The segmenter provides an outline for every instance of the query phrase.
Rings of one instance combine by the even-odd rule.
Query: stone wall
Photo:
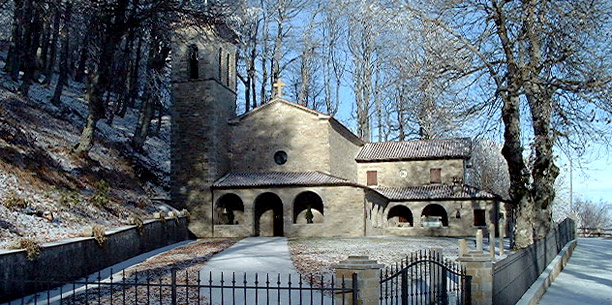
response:
[[[336,122],[330,120],[329,127],[329,146],[330,164],[330,172],[332,175],[346,179],[352,182],[357,182],[357,163],[355,162],[355,158],[362,147],[357,139],[353,135],[349,135],[347,130],[346,130]]]
[[[296,172],[315,171],[330,172],[330,162],[328,124],[327,119],[321,119],[315,114],[310,114],[300,108],[281,102],[266,105],[258,111],[253,112],[232,126],[231,156],[233,172]],[[288,157],[286,163],[282,165],[275,163],[274,156],[277,151],[285,151]]]
[[[264,189],[258,188],[226,190],[214,190],[215,201],[225,194],[232,193],[240,197],[244,205],[244,222],[237,225],[215,225],[215,237],[251,236],[255,234],[254,211],[254,204],[259,195],[269,192],[275,194],[281,199],[283,206],[283,220],[284,236],[291,237],[349,237],[364,236],[364,216],[363,212],[364,196],[364,189],[348,186],[325,186],[323,187],[300,187],[268,188]],[[294,224],[293,209],[293,202],[298,195],[306,191],[312,191],[321,197],[324,208],[322,221],[318,220],[312,224],[304,224],[301,220]]]
[[[136,226],[127,226],[105,232],[107,239],[101,248],[93,237],[79,238],[43,244],[40,257],[36,261],[31,261],[26,258],[25,250],[0,250],[0,303],[35,292],[31,286],[24,287],[22,283],[14,282],[8,282],[7,280],[73,280],[93,273],[97,271],[146,252],[188,239],[187,220],[183,218],[169,218],[164,222],[157,220],[145,221],[143,234],[141,236]]]
[[[495,201],[479,200],[419,201],[391,202],[385,204],[381,204],[381,200],[376,200],[375,197],[369,196],[367,200],[370,211],[369,216],[372,228],[370,235],[420,236],[473,236],[477,230],[485,228],[490,224],[495,223],[498,211],[504,213],[503,205]],[[436,228],[426,227],[422,227],[421,222],[421,216],[424,208],[431,204],[436,204],[441,206],[445,209],[448,220],[448,226]],[[389,219],[389,212],[393,207],[402,206],[409,208],[412,214],[413,222],[411,225],[397,223],[393,218]],[[485,216],[486,226],[474,226],[474,209],[485,209]],[[456,218],[458,210],[460,213],[460,218]]]
[[[173,48],[173,71],[172,76],[174,100],[172,111],[172,141],[171,152],[172,196],[174,204],[179,207],[187,207],[193,215],[189,230],[200,237],[213,235],[210,223],[211,196],[210,185],[228,171],[230,167],[229,158],[227,154],[229,137],[229,126],[226,121],[235,116],[235,80],[227,79],[228,71],[224,72],[227,68],[227,54],[235,54],[235,46],[217,39],[210,33],[202,33],[189,28],[178,31]],[[189,49],[194,44],[199,52],[199,79],[191,79],[189,72]],[[234,62],[230,57],[229,69],[234,70]],[[221,49],[221,67],[217,57]]]
[[[448,184],[453,184],[453,177],[464,178],[464,160],[460,159],[454,159],[452,160],[424,160],[408,161],[386,162],[362,162],[358,163],[358,183],[365,185],[367,184],[367,171],[377,171],[378,185],[392,187],[417,186],[430,184],[430,169],[435,168],[441,168],[441,183]],[[399,175],[402,170],[407,171],[405,176]]]

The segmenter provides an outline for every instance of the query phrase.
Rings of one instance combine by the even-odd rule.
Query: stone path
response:
[[[331,298],[316,291],[301,291],[285,288],[290,287],[294,288],[299,287],[300,277],[293,265],[287,243],[287,239],[283,237],[255,237],[244,239],[227,249],[211,258],[200,272],[202,286],[211,284],[218,287],[211,289],[201,289],[201,295],[211,300],[211,304],[255,304],[257,299],[258,304],[267,304],[268,300],[275,304],[310,304],[311,297],[315,304],[331,304]],[[244,287],[246,280],[248,289],[232,289],[219,287],[231,285],[234,280],[236,286]],[[262,288],[269,284],[270,290],[260,289],[253,289],[256,285]],[[310,287],[303,279],[303,287]]]
[[[607,240],[599,238],[579,238],[577,246],[564,270],[560,273],[546,292],[539,303],[541,305],[561,305],[565,304],[604,305],[612,305],[612,240]]]

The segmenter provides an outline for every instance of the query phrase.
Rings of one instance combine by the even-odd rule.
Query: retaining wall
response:
[[[559,224],[547,234],[546,238],[540,240],[528,247],[508,256],[508,257],[494,264],[493,269],[493,304],[500,305],[510,305],[515,304],[538,278],[548,265],[567,244],[576,238],[576,229],[574,221],[568,218]]]
[[[144,230],[141,236],[136,226],[125,226],[104,232],[107,239],[101,247],[93,237],[83,237],[43,244],[40,257],[34,261],[27,260],[25,250],[0,250],[0,303],[35,292],[35,287],[11,280],[63,280],[68,281],[80,278],[130,258],[155,249],[188,239],[187,218],[180,218],[169,218],[165,221],[159,220],[149,220],[144,222]]]

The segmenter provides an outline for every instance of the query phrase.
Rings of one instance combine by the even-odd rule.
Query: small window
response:
[[[486,218],[485,216],[486,214],[484,209],[475,209],[474,212],[474,226],[486,226]]]
[[[377,178],[377,171],[367,171],[367,185],[370,186],[378,185]]]
[[[275,153],[274,158],[275,163],[279,165],[282,165],[286,163],[288,157],[286,152],[284,151],[279,151]]]
[[[197,46],[193,45],[191,45],[189,49],[189,78],[192,79],[199,79],[199,52]]]
[[[430,169],[430,182],[433,183],[441,183],[441,168],[434,168]]]

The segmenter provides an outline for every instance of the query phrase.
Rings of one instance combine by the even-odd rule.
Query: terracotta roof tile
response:
[[[345,185],[354,185],[347,180],[339,178],[320,172],[258,172],[260,173],[251,172],[249,173],[229,173],[215,182],[211,187],[216,188],[256,187],[283,186],[300,186]]]
[[[456,139],[446,139],[420,140],[401,142],[389,142],[369,143],[365,144],[356,158],[358,162],[411,160],[436,159],[461,158],[469,158],[471,153],[471,140],[467,138],[460,138]]]
[[[456,191],[454,190],[452,185],[443,185],[430,185],[410,187],[381,187],[375,188],[376,191],[389,199],[393,201],[426,200],[455,199],[496,199],[501,200],[500,197],[492,193],[464,184],[460,185],[461,188]]]

